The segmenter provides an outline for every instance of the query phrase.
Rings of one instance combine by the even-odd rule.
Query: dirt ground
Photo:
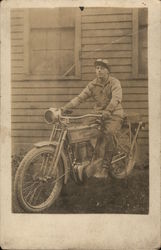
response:
[[[103,213],[136,214],[148,214],[149,206],[149,168],[135,168],[131,174],[128,178],[122,180],[112,179],[111,177],[105,178],[90,178],[86,183],[82,185],[78,185],[71,180],[68,183],[64,188],[60,196],[56,202],[52,207],[43,213],[69,213],[67,214],[75,213]],[[23,211],[14,197],[13,199],[13,212],[19,213],[23,213]]]

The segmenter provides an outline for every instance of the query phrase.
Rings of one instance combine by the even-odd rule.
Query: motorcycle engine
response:
[[[83,162],[91,160],[93,153],[94,150],[93,147],[89,141],[87,142],[81,142],[77,144],[77,148],[76,152],[77,156],[76,157],[77,161],[82,162]]]

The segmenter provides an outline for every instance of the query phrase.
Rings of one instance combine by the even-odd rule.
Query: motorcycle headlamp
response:
[[[51,108],[47,110],[44,115],[45,121],[49,124],[56,123],[54,122],[58,121],[58,119],[60,115],[60,110],[56,108]]]

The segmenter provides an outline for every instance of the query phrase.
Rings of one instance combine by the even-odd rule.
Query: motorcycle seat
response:
[[[139,113],[132,112],[128,114],[125,114],[123,121],[124,124],[128,124],[129,122],[133,124],[134,122],[135,124],[141,122],[142,121],[141,116]]]

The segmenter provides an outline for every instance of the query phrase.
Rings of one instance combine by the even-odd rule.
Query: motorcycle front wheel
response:
[[[45,146],[41,148],[34,148],[28,152],[20,164],[17,170],[15,178],[14,187],[14,191],[22,208],[27,212],[42,212],[51,206],[57,199],[61,191],[63,185],[64,173],[63,162],[60,158],[55,170],[53,170],[53,165],[55,150],[55,146]]]

